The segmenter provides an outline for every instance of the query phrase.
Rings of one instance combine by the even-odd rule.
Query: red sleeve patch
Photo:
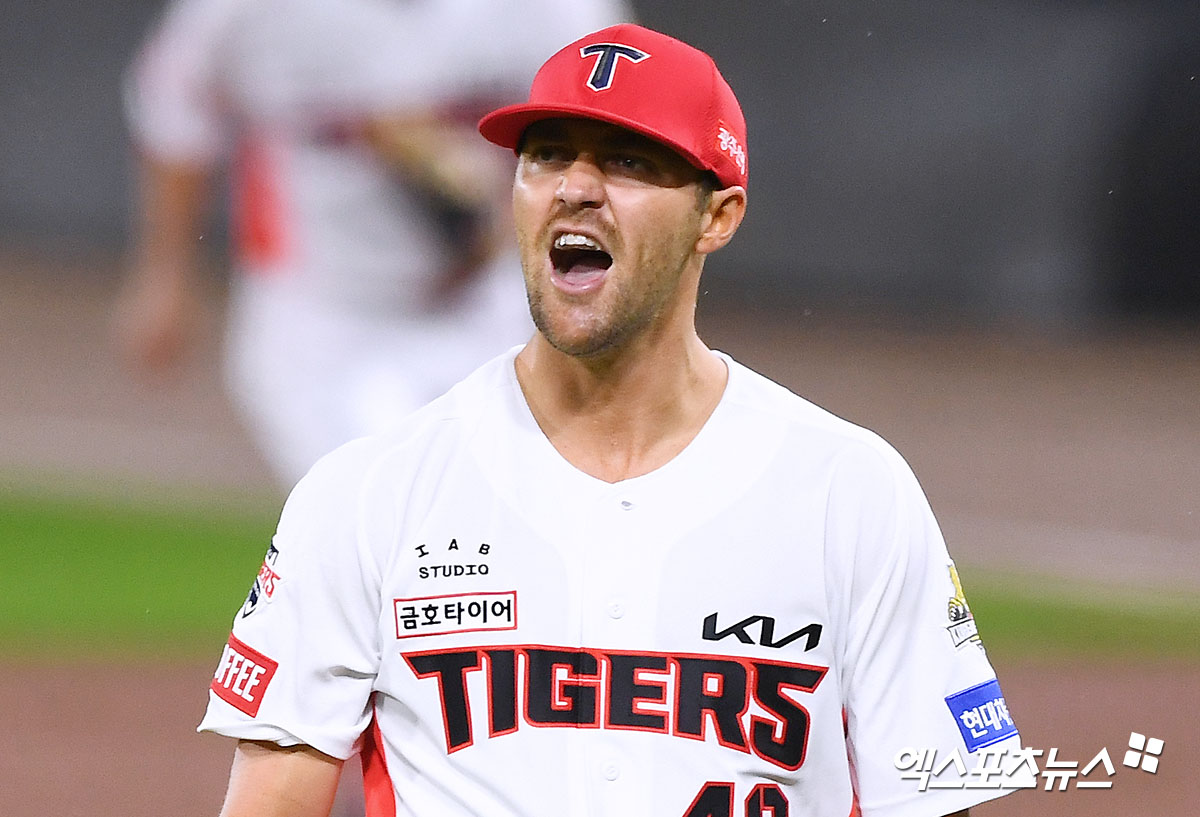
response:
[[[256,717],[263,697],[278,667],[277,662],[246,645],[231,634],[211,684],[210,688],[217,696],[250,717]]]

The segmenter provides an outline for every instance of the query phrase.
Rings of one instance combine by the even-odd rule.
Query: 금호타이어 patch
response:
[[[997,679],[992,679],[944,698],[955,720],[969,753],[1017,734],[1016,726],[1007,708],[1006,702]]]
[[[418,636],[443,635],[453,633],[516,629],[517,595],[515,591],[470,593],[414,598],[398,598],[393,600],[396,622],[396,637],[400,639]]]

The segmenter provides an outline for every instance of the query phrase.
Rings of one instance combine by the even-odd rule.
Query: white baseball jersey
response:
[[[233,398],[282,482],[290,488],[317,457],[350,438],[380,431],[389,420],[436,397],[480,364],[532,334],[515,250],[502,255],[453,301],[435,298],[458,249],[441,228],[428,197],[392,168],[360,135],[362,123],[380,115],[430,114],[462,124],[503,175],[506,156],[475,133],[477,116],[498,106],[524,99],[536,70],[547,57],[583,33],[629,18],[622,0],[176,0],[168,4],[133,66],[125,94],[132,137],[142,151],[163,160],[209,166],[230,155],[236,275],[232,283],[226,366]],[[500,183],[497,210],[508,208],[507,188]]]
[[[534,422],[515,376],[515,349],[486,365],[387,437],[355,441],[321,460],[289,497],[268,555],[217,668],[202,729],[241,738],[305,744],[342,759],[362,748],[369,815],[438,815],[721,817],[727,815],[942,815],[1000,795],[999,788],[932,789],[918,779],[928,765],[964,774],[1001,763],[999,752],[1020,744],[927,501],[905,461],[877,435],[839,419],[726,357],[730,377],[721,401],[694,441],[672,461],[650,473],[610,485],[578,470],[561,457]]]

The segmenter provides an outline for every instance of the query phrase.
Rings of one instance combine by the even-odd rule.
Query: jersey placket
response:
[[[593,529],[589,539],[593,546],[580,558],[581,618],[580,647],[600,651],[650,648],[654,631],[655,591],[658,557],[648,551],[645,517],[649,512],[638,479],[603,487],[597,494],[592,511]],[[651,793],[646,789],[648,763],[639,750],[644,744],[636,734],[603,729],[578,735],[580,770],[588,794],[587,815],[624,815],[641,811]],[[607,715],[605,690],[610,669],[601,662],[601,680],[598,698],[598,717],[602,725]]]

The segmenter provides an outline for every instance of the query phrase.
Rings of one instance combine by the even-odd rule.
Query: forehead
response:
[[[614,124],[592,119],[574,118],[551,118],[532,123],[523,134],[522,143],[551,141],[570,144],[582,149],[635,150],[641,153],[650,154],[663,161],[676,162],[683,166],[692,167],[691,163],[673,148],[637,132]]]

